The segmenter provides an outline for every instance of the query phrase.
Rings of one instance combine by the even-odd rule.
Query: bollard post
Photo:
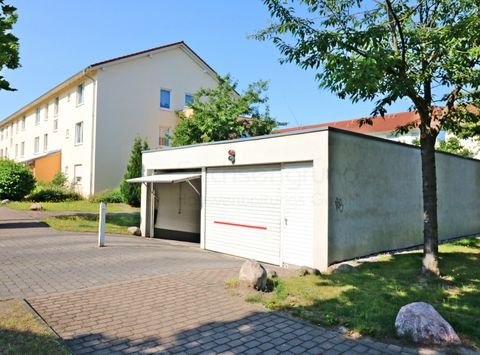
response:
[[[98,240],[98,247],[104,247],[105,243],[105,226],[106,208],[106,204],[103,202],[100,203],[99,217],[99,221]]]

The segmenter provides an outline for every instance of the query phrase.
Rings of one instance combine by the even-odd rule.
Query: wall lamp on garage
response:
[[[236,156],[235,150],[231,149],[232,150],[228,150],[228,159],[233,165],[235,162],[235,154]]]

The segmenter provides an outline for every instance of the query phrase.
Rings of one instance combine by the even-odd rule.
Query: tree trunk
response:
[[[421,145],[422,178],[423,186],[423,210],[424,228],[423,232],[424,240],[424,251],[422,265],[422,273],[429,276],[438,276],[440,273],[438,259],[438,234],[437,211],[437,198],[435,152],[435,146],[436,136],[430,132],[421,135],[420,141]]]

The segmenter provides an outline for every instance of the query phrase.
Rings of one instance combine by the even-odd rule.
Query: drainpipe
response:
[[[93,184],[95,173],[94,175],[95,165],[95,155],[96,125],[96,99],[97,83],[97,79],[94,78],[87,73],[88,68],[83,69],[83,75],[87,78],[91,80],[93,84],[92,97],[92,113],[91,136],[91,151],[90,164],[91,162],[90,176],[89,195],[93,195]]]

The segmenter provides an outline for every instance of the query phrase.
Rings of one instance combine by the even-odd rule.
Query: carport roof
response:
[[[201,178],[201,172],[177,172],[175,173],[170,173],[155,175],[145,176],[137,178],[129,179],[126,182],[133,183],[177,183],[186,181]]]

